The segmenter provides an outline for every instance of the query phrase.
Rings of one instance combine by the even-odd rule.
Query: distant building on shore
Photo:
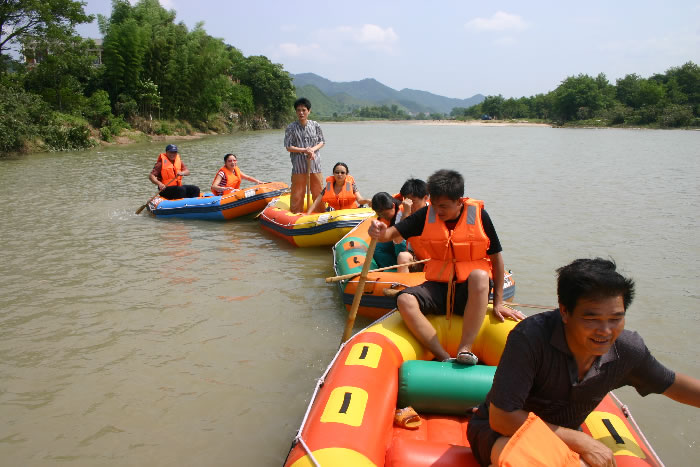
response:
[[[50,43],[35,41],[37,40],[26,40],[22,46],[22,52],[26,65],[31,68],[42,62],[45,58],[51,54],[51,48]],[[94,46],[87,49],[87,53],[94,56],[93,65],[98,66],[102,65],[103,39],[83,39],[86,40],[93,40]]]

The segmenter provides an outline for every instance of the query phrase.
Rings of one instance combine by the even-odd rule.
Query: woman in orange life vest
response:
[[[337,162],[333,169],[333,175],[326,179],[326,185],[310,208],[307,210],[307,214],[314,212],[318,212],[324,202],[328,204],[330,210],[351,209],[356,208],[362,204],[367,204],[371,201],[363,198],[358,190],[353,177],[349,174],[349,170],[346,164],[342,162]]]
[[[150,181],[154,184],[158,186],[160,197],[167,199],[175,199],[199,197],[200,193],[199,187],[192,185],[183,185],[181,177],[190,175],[189,170],[181,160],[177,146],[173,144],[168,144],[165,149],[165,152],[160,154],[149,176]],[[177,177],[175,182],[171,183],[169,182]]]
[[[397,239],[384,242],[377,242],[373,258],[379,268],[395,265],[399,265],[396,272],[405,273],[409,272],[408,266],[400,266],[412,261],[413,257],[407,250],[407,242],[403,239]],[[399,199],[392,197],[388,192],[379,192],[374,195],[371,201],[371,205],[381,222],[385,223],[389,227],[394,226],[396,222],[400,221],[404,213],[404,207]]]
[[[259,180],[243,173],[238,166],[237,161],[237,155],[229,153],[224,156],[225,165],[220,168],[212,183],[211,188],[213,195],[223,195],[231,193],[234,190],[239,188],[242,180],[247,180],[257,184],[264,183]]]

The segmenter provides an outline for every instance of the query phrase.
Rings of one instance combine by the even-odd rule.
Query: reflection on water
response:
[[[3,202],[0,308],[0,457],[6,465],[42,465],[68,462],[72,465],[280,465],[298,426],[315,383],[338,346],[345,319],[338,292],[322,280],[333,273],[329,248],[297,249],[262,232],[254,218],[222,223],[155,219],[133,212],[154,194],[147,175],[164,143],[69,153],[41,154],[0,161],[0,198]],[[700,133],[680,131],[575,130],[390,124],[324,124],[328,144],[321,154],[326,176],[335,162],[346,161],[362,193],[396,192],[408,176],[425,177],[438,168],[455,168],[465,175],[468,194],[484,200],[502,240],[506,264],[516,272],[518,302],[554,305],[554,269],[578,256],[610,256],[637,281],[638,294],[628,316],[628,327],[639,330],[658,359],[676,370],[700,377],[695,338],[699,330],[697,282],[700,262],[697,207],[700,201],[696,155]],[[268,180],[289,182],[290,164],[278,130],[179,142],[181,153],[192,174],[186,182],[208,188],[226,152],[237,152],[244,173]],[[667,465],[690,465],[696,460],[699,413],[655,395],[642,399],[632,390],[619,391]],[[51,172],[50,185],[34,191],[32,180]]]

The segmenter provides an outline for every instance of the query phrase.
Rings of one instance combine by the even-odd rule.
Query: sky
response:
[[[344,82],[372,78],[396,90],[409,88],[454,98],[467,98],[476,94],[521,97],[552,91],[567,77],[582,74],[595,76],[603,72],[611,83],[625,75],[635,73],[645,78],[691,61],[700,65],[700,0],[657,1],[637,0],[591,0],[583,2],[547,1],[400,0],[308,1],[159,0],[162,6],[177,13],[176,21],[185,23],[190,30],[203,21],[206,33],[240,49],[245,56],[263,55],[293,74],[311,72],[333,81]],[[86,13],[111,15],[111,0],[84,0]],[[83,37],[101,38],[96,22],[77,27]]]

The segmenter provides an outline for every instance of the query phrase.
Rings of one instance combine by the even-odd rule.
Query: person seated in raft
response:
[[[700,407],[700,380],[672,371],[657,361],[636,332],[624,329],[626,313],[634,295],[634,281],[618,273],[614,261],[597,258],[576,260],[557,270],[557,291],[559,308],[531,316],[519,323],[510,333],[489,393],[470,420],[467,434],[473,453],[481,465],[497,465],[516,447],[527,452],[548,451],[548,445],[531,445],[519,442],[503,449],[510,438],[526,421],[530,412],[540,418],[550,429],[539,430],[546,435],[555,435],[565,444],[561,446],[569,457],[580,458],[580,465],[615,466],[613,451],[578,428],[609,391],[628,385],[634,387],[641,396],[656,392],[684,404]],[[523,435],[531,427],[526,424],[517,436]],[[519,465],[513,459],[508,465]]]
[[[326,178],[326,185],[321,191],[319,195],[307,211],[307,215],[316,212],[323,212],[322,207],[323,203],[327,203],[329,210],[353,209],[362,204],[368,204],[370,200],[362,198],[353,177],[349,174],[349,170],[346,164],[342,162],[337,162],[333,169],[333,175]]]
[[[168,144],[165,149],[165,152],[160,154],[152,170],[149,175],[149,180],[154,184],[158,186],[159,194],[162,198],[169,199],[175,199],[199,197],[200,193],[199,187],[192,185],[183,185],[181,177],[190,175],[189,170],[181,160],[177,146],[173,144]],[[177,177],[176,181],[170,182]]]
[[[426,182],[420,179],[410,178],[401,186],[399,200],[402,201],[403,211],[403,217],[407,217],[422,208],[427,204],[429,199]]]
[[[388,241],[380,242],[376,244],[373,258],[379,268],[387,267],[397,265],[397,272],[404,273],[410,272],[408,266],[401,266],[412,261],[413,255],[407,251],[407,245],[405,240],[401,238],[396,238]],[[395,226],[393,225],[402,218],[403,212],[403,207],[400,201],[386,192],[379,192],[372,197],[371,204],[372,208],[377,214],[378,219],[389,227]]]
[[[402,185],[398,198],[402,203],[402,211],[403,217],[407,217],[428,204],[429,199],[426,182],[420,179],[410,178]],[[412,255],[411,262],[418,260],[425,259],[425,252],[416,253],[410,242],[407,242],[406,249]],[[409,272],[418,272],[423,271],[425,265],[421,263],[409,266]]]
[[[257,179],[247,175],[240,170],[237,163],[237,155],[229,153],[224,156],[224,166],[220,168],[212,183],[211,188],[213,195],[223,195],[228,194],[240,187],[242,180],[247,180],[257,184],[263,183]]]
[[[439,360],[448,361],[450,356],[440,343],[436,331],[424,314],[446,314],[448,320],[453,312],[464,316],[461,337],[455,362],[462,364],[476,364],[478,359],[470,350],[481,325],[488,306],[491,277],[493,285],[493,311],[498,320],[508,318],[519,320],[525,317],[521,312],[505,307],[503,299],[504,266],[499,239],[489,216],[483,206],[483,201],[464,197],[464,179],[458,172],[450,170],[439,170],[430,176],[427,183],[431,203],[391,227],[374,219],[367,233],[380,242],[398,239],[408,239],[418,250],[423,251],[432,260],[426,263],[425,274],[427,281],[420,285],[404,289],[397,295],[397,306],[405,324],[414,336]]]

